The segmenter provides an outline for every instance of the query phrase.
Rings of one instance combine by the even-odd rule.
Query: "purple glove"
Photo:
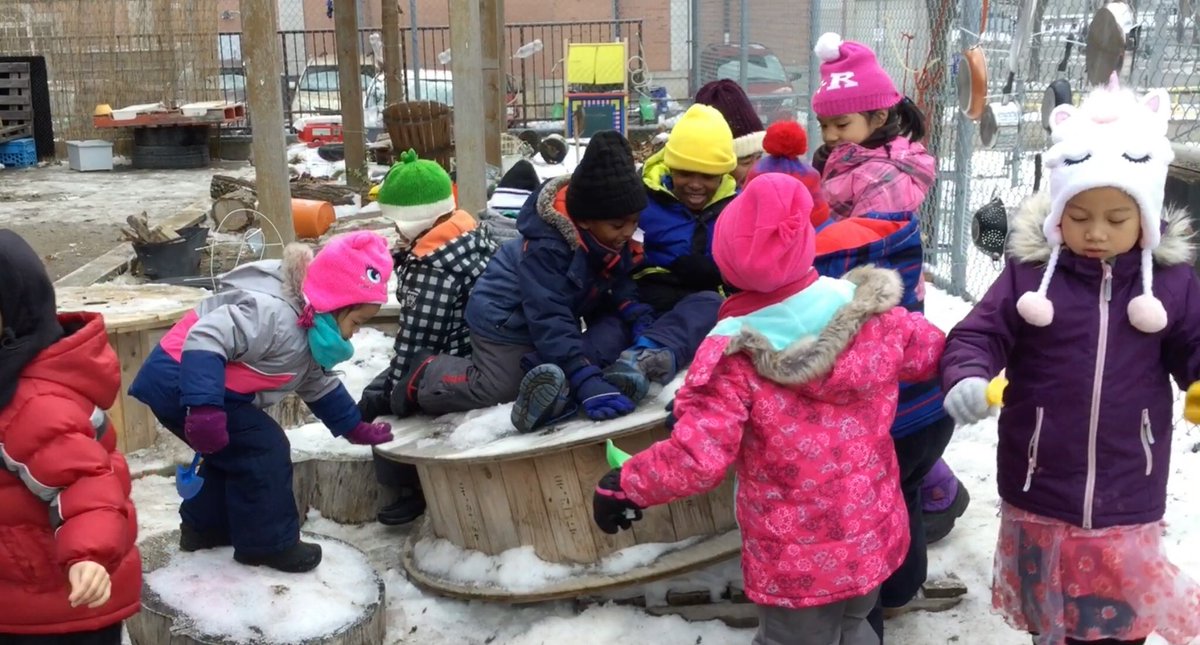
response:
[[[377,445],[391,441],[393,437],[390,426],[385,423],[372,423],[360,422],[357,426],[344,436],[346,440],[353,444],[360,445]]]
[[[225,448],[229,443],[226,412],[222,409],[214,406],[200,406],[189,409],[185,421],[184,433],[187,442],[193,449],[202,454],[213,454]]]

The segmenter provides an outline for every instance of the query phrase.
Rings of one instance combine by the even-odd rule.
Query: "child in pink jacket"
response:
[[[718,324],[702,344],[675,400],[672,436],[630,459],[601,480],[594,494],[594,518],[601,529],[612,534],[639,518],[641,509],[717,488],[731,465],[737,474],[736,513],[743,537],[743,571],[747,596],[760,606],[760,627],[754,645],[797,643],[878,645],[880,638],[867,622],[882,582],[901,564],[909,544],[908,518],[899,486],[898,466],[889,431],[895,413],[900,379],[917,380],[934,376],[945,336],[921,315],[898,307],[903,290],[897,273],[864,266],[839,279],[819,277],[812,267],[815,250],[810,193],[799,180],[784,174],[766,174],[754,179],[717,220],[713,256],[726,280],[741,291],[723,303]]]

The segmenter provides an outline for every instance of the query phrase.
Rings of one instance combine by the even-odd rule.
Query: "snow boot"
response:
[[[956,520],[963,515],[970,502],[970,494],[943,459],[939,460],[925,477],[921,486],[923,523],[925,528],[927,544],[932,544],[946,538],[954,527]]]
[[[425,370],[431,360],[435,357],[437,353],[427,350],[422,350],[415,354],[410,364],[411,366],[393,386],[390,397],[390,405],[391,413],[398,417],[403,418],[420,412],[416,399],[418,387]]]
[[[649,381],[647,377],[639,368],[636,363],[619,360],[603,370],[604,379],[615,387],[635,404],[644,399],[649,392]]]
[[[322,550],[320,545],[299,541],[295,545],[277,553],[257,556],[246,556],[239,554],[235,549],[234,560],[246,566],[264,566],[288,573],[303,573],[315,569],[320,563],[322,559]]]
[[[521,433],[528,433],[574,414],[576,408],[571,402],[568,379],[562,369],[553,364],[543,364],[530,369],[521,381],[510,419],[514,427]]]
[[[674,379],[678,371],[677,361],[673,351],[664,347],[656,347],[636,346],[621,353],[617,363],[623,363],[634,367],[650,381],[665,385]]]
[[[381,509],[377,515],[377,521],[386,526],[400,526],[408,524],[419,518],[426,511],[426,502],[422,491],[418,488],[403,488],[395,501]]]
[[[228,534],[216,531],[199,531],[181,522],[180,527],[180,534],[179,547],[181,552],[192,552],[228,546],[233,545]]]

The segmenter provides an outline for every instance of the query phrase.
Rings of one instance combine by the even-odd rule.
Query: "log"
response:
[[[324,518],[343,524],[361,524],[375,521],[379,509],[385,500],[385,488],[377,483],[374,464],[368,453],[365,458],[356,460],[310,459],[293,463],[293,488],[298,510],[303,518],[311,508],[319,511]]]
[[[180,235],[174,230],[161,224],[152,228],[148,225],[148,214],[144,211],[139,214],[128,216],[126,220],[128,226],[122,226],[121,229],[124,236],[134,243],[145,244],[165,243],[180,239]]]
[[[355,190],[345,185],[312,180],[295,180],[290,183],[290,193],[293,198],[327,201],[335,205],[346,205],[354,203]],[[254,181],[221,175],[214,175],[210,184],[210,196],[214,199],[218,199],[228,194],[241,189],[249,190],[251,194],[256,195],[256,186]]]
[[[297,394],[289,393],[284,399],[267,409],[268,414],[285,429],[298,427],[316,421],[315,417]]]
[[[233,562],[231,547],[185,554],[178,551],[178,531],[150,536],[140,544],[144,576],[141,611],[125,621],[132,645],[234,645],[251,642],[257,645],[289,644],[294,645],[364,645],[384,642],[387,629],[384,582],[364,554],[351,545],[336,539],[304,532],[304,539],[321,543],[325,559],[315,572],[301,575],[279,573],[263,568],[246,567]],[[282,624],[295,631],[295,608],[317,606],[328,597],[339,597],[338,610],[352,609],[354,613],[325,633],[282,636],[276,633]],[[220,616],[222,625],[202,624],[168,601],[196,596],[212,616]],[[236,603],[248,601],[261,608],[250,613]],[[371,584],[361,584],[365,572],[370,574]],[[178,582],[186,584],[185,595],[180,595]],[[341,579],[336,573],[347,571],[353,574]],[[237,620],[238,615],[245,618],[244,624]]]
[[[245,188],[241,188],[214,199],[210,214],[213,223],[214,231],[229,233],[240,233],[258,224],[258,218],[253,211],[256,209],[256,199],[253,192]]]

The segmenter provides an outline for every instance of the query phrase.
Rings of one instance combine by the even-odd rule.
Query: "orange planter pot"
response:
[[[327,232],[336,219],[334,208],[329,202],[316,200],[296,199],[291,199],[293,225],[295,233],[298,238],[317,238]]]

